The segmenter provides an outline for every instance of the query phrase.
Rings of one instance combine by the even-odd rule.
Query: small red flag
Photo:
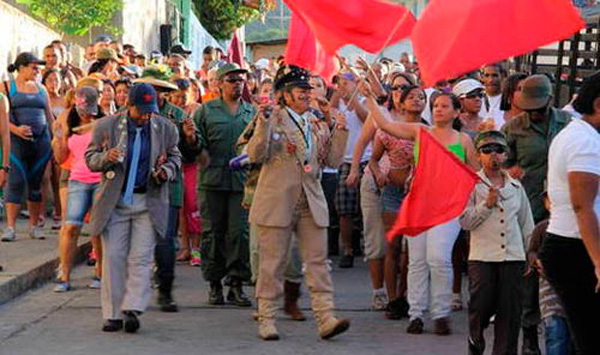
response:
[[[472,170],[424,129],[422,129],[419,136],[419,157],[410,191],[404,200],[393,228],[387,234],[387,239],[391,241],[397,235],[415,236],[435,226],[448,221],[461,215],[465,208],[471,193],[479,178]]]
[[[326,52],[332,55],[341,47],[348,44],[353,44],[366,51],[374,53],[409,36],[416,22],[414,15],[402,5],[381,0],[285,0],[289,7],[300,16],[312,30],[315,36]]]
[[[547,44],[566,38],[585,27],[585,23],[570,0],[462,0],[458,2],[454,0],[432,0],[424,10],[411,35],[413,46],[423,80],[427,86],[432,86],[439,80],[457,76],[480,67],[485,64],[492,63],[529,52]]]
[[[286,63],[290,64],[294,64],[309,70],[314,74],[323,77],[329,85],[332,78],[339,70],[339,66],[334,56],[328,54],[324,50],[315,37],[311,30],[299,15],[292,11],[291,19],[286,50],[284,55]]]

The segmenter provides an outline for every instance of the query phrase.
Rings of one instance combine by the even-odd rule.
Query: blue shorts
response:
[[[83,224],[86,213],[91,209],[94,198],[99,186],[99,183],[89,184],[73,180],[69,180],[68,185],[66,224],[82,226]]]
[[[405,196],[404,188],[400,186],[391,184],[389,185],[385,185],[383,189],[381,194],[382,210],[384,212],[398,212],[401,206],[403,200]]]

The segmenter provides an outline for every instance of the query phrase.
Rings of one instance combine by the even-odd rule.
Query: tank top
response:
[[[463,162],[466,162],[466,151],[462,144],[462,138],[459,132],[459,139],[458,143],[450,145],[446,145],[447,149],[454,153],[457,158]],[[419,154],[419,144],[415,144],[414,146],[415,162],[418,162]]]
[[[38,85],[38,93],[23,93],[18,91],[17,88],[16,81],[12,80],[10,83],[9,95],[11,103],[10,120],[14,125],[26,125],[30,126],[34,137],[39,137],[48,132],[47,118],[45,109],[48,104],[48,98],[42,88]]]

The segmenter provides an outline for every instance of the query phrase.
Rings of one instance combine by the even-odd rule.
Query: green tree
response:
[[[122,0],[17,0],[17,2],[27,5],[32,14],[42,19],[58,31],[69,34],[76,35],[84,35],[93,27],[103,27],[116,34],[120,30],[111,25],[111,21],[116,11],[122,8]]]
[[[217,39],[222,40],[229,39],[235,29],[240,27],[258,18],[260,14],[258,11],[242,5],[242,0],[193,0],[195,11],[201,23],[211,35]]]

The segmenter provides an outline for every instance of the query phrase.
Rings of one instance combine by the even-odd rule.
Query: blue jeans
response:
[[[68,200],[66,215],[66,224],[75,225],[81,227],[83,224],[86,213],[91,209],[93,201],[99,185],[99,183],[89,184],[74,180],[70,180],[68,183],[68,193],[67,202]]]
[[[546,338],[546,351],[547,355],[566,355],[570,353],[571,343],[569,331],[566,319],[559,316],[551,316],[544,319]]]

